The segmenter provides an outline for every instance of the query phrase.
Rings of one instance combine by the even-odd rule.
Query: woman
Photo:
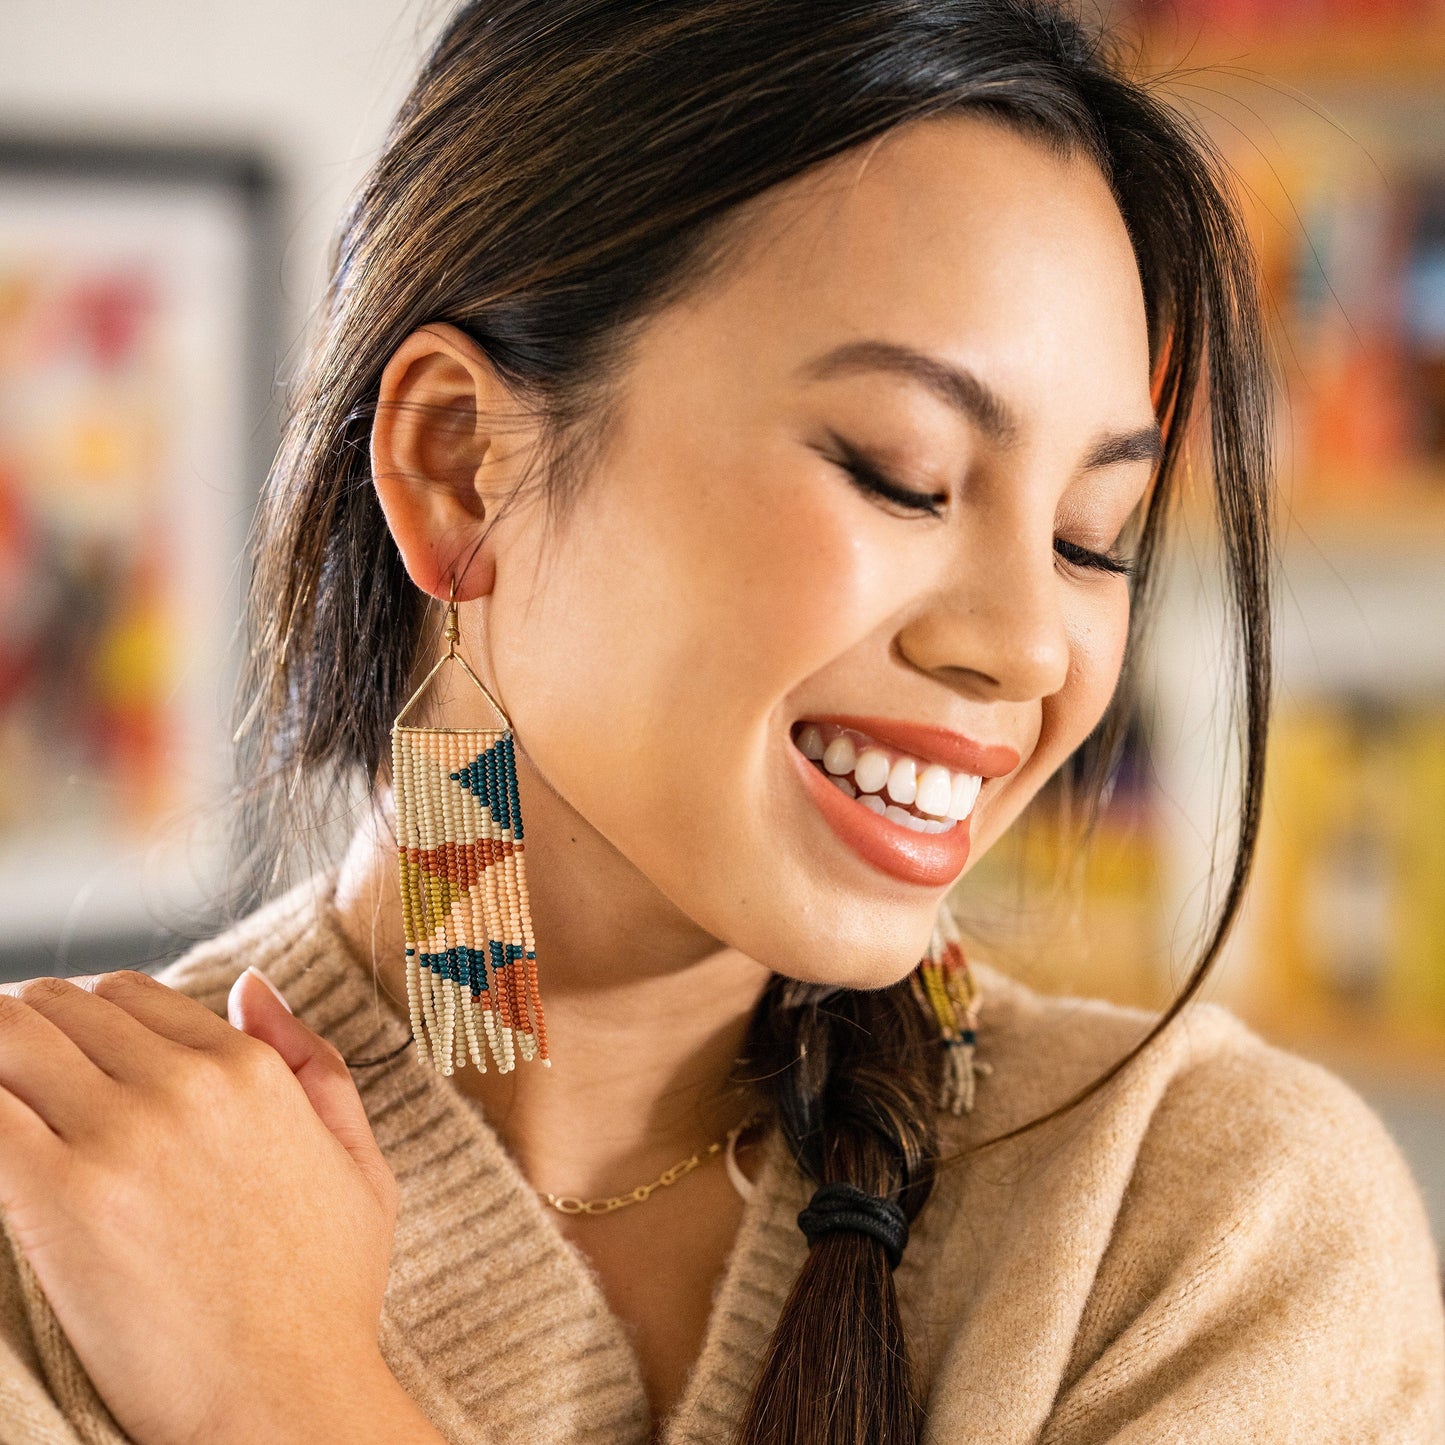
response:
[[[1214,1005],[1183,1013],[1239,904],[1258,818],[1269,666],[1267,612],[1268,423],[1251,260],[1218,173],[1185,125],[1112,67],[1100,43],[1040,0],[488,0],[463,6],[438,42],[346,220],[327,307],[258,526],[246,756],[269,815],[293,842],[309,827],[288,800],[361,777],[370,790],[343,860],[275,900],[162,975],[32,983],[0,1000],[0,1190],[14,1247],[6,1274],[0,1433],[8,1441],[814,1442],[1435,1440],[1445,1397],[1437,1266],[1417,1191],[1377,1118],[1340,1081],[1266,1045]],[[1182,996],[1162,1021],[1100,1003],[1049,999],[957,956],[944,896],[1053,773],[1087,804],[1107,779],[1126,709],[1128,668],[1178,482],[1187,423],[1207,436],[1243,659],[1246,721],[1239,852],[1222,916]],[[480,885],[458,872],[417,873],[435,798],[398,761],[446,736],[500,726],[455,653],[496,701],[514,731],[511,790],[467,763],[427,784],[525,814],[526,871],[510,865],[513,936],[420,943],[414,913]]]

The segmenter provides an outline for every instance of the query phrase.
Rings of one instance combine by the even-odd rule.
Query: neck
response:
[[[455,1086],[478,1105],[535,1188],[559,1194],[596,1195],[618,1191],[720,1137],[753,1109],[759,1094],[728,1083],[769,972],[764,966],[710,937],[665,900],[579,818],[528,817],[526,867],[552,1068],[520,1061],[508,1074],[466,1067],[452,1076]],[[382,794],[352,839],[338,877],[335,905],[340,927],[361,956],[373,958],[380,986],[403,1017],[406,997],[398,869],[387,795]]]

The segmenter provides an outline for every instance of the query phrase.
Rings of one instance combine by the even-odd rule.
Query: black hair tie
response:
[[[883,1245],[888,1255],[890,1267],[896,1270],[908,1242],[909,1230],[907,1218],[901,1206],[893,1199],[872,1194],[850,1183],[834,1182],[822,1185],[814,1192],[808,1205],[797,1215],[797,1222],[811,1247],[822,1236],[837,1231],[856,1231],[869,1236]]]

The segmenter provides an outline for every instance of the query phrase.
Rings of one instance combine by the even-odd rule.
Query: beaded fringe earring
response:
[[[523,857],[523,834],[510,718],[460,653],[454,584],[443,631],[449,646],[398,715],[392,729],[393,776],[404,929],[407,997],[418,1057],[447,1076],[470,1060],[484,1073],[488,1048],[500,1072],[513,1070],[517,1054],[550,1067]],[[404,720],[446,663],[457,662],[503,722],[499,729],[448,729],[404,726]]]
[[[913,992],[920,1006],[937,1022],[945,1059],[939,1106],[956,1115],[973,1110],[977,1078],[992,1072],[992,1066],[976,1058],[977,1038],[976,1027],[980,1001],[978,986],[965,957],[956,921],[946,904],[939,908],[928,952],[910,976]]]

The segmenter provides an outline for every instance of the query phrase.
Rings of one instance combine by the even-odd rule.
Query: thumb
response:
[[[318,1117],[349,1153],[382,1200],[391,1199],[395,1181],[376,1144],[358,1092],[339,1051],[293,1015],[289,1004],[265,975],[250,966],[235,980],[228,997],[228,1019],[235,1028],[271,1046],[279,1053],[301,1085]]]

